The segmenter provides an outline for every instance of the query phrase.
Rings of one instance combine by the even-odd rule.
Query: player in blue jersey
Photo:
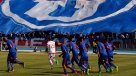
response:
[[[80,67],[81,71],[83,71],[87,68],[85,67],[84,66],[79,64],[79,61],[78,56],[79,52],[78,47],[74,41],[71,39],[73,39],[70,35],[69,40],[70,42],[69,43],[70,51],[72,51],[72,60],[71,58],[72,67],[75,68],[75,66],[74,62],[76,62],[76,64]]]
[[[108,56],[106,50],[106,49],[103,43],[96,39],[97,46],[98,58],[98,63],[99,73],[101,73],[101,65],[103,65],[107,72],[111,71],[110,72],[112,71],[110,66],[108,62]]]
[[[106,50],[108,55],[108,61],[111,67],[117,68],[116,69],[117,73],[118,71],[118,66],[114,65],[113,62],[113,52],[115,47],[110,43],[111,42],[106,41],[105,46],[106,46]]]
[[[59,55],[60,58],[62,55],[63,61],[62,60],[62,65],[64,72],[64,76],[68,76],[67,70],[66,69],[68,68],[72,70],[72,73],[73,71],[76,75],[77,73],[77,72],[74,67],[73,69],[70,65],[71,61],[70,63],[70,55],[69,50],[66,44],[64,43],[57,43],[62,46],[61,47],[62,54]],[[63,42],[65,42],[64,40]]]
[[[14,71],[14,64],[16,63],[22,65],[24,68],[24,62],[20,61],[17,59],[17,54],[16,56],[17,52],[16,45],[10,40],[6,37],[4,37],[3,40],[7,43],[6,47],[7,51],[8,49],[9,51],[7,59],[7,65],[8,69],[7,72]]]
[[[75,63],[79,65],[78,54],[78,49],[76,44],[74,44],[76,43],[72,41],[72,37],[69,37],[70,42],[69,43],[70,51],[72,51],[72,55],[73,53],[71,61],[73,69],[74,68],[75,68],[74,62],[77,62]]]
[[[87,54],[88,51],[86,47],[86,43],[84,41],[82,37],[81,37],[79,38],[78,39],[77,43],[79,50],[80,59],[79,63],[80,65],[84,65],[86,68],[86,74],[89,75],[90,67],[90,66],[88,62],[88,52]]]

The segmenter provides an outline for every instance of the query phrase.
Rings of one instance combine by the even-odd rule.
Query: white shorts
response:
[[[55,54],[50,54],[49,53],[48,58],[51,59],[55,58]]]

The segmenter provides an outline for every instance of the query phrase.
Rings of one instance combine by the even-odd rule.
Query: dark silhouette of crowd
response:
[[[105,40],[113,41],[113,44],[117,46],[117,48],[126,49],[136,49],[136,32],[128,33],[117,33],[105,32],[101,32],[86,34],[78,33],[80,34],[70,33],[66,32],[68,33],[60,33],[52,31],[33,31],[33,32],[17,33],[14,32],[14,33],[5,34],[1,32],[0,33],[0,38],[5,37],[5,36],[12,40],[19,39],[25,40],[29,40],[35,38],[41,38],[45,40],[47,40],[47,36],[49,36],[49,35],[54,37],[58,39],[59,40],[61,40],[61,38],[66,37],[68,36],[66,35],[70,35],[76,38],[77,37],[79,36],[77,35],[82,35],[84,38],[85,39],[90,42],[91,45],[94,45],[92,44],[94,40],[94,39],[98,39],[103,42]]]

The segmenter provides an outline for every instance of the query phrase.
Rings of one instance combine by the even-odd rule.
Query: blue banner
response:
[[[47,31],[48,30],[53,30],[57,32],[82,33],[87,34],[95,32],[113,32],[117,33],[126,32],[133,32],[136,28],[136,0],[3,0],[1,1],[0,10],[0,32],[8,33],[15,32],[17,33],[34,31],[37,30]]]

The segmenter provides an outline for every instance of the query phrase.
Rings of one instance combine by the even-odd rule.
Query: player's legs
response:
[[[48,56],[49,62],[51,66],[51,69],[53,69],[53,59],[52,54],[49,54]]]
[[[99,61],[98,64],[98,72],[101,73],[101,65]]]
[[[63,62],[67,69],[68,67],[73,73],[77,74],[76,70],[74,70],[76,69],[71,66],[70,65],[70,58],[68,57],[64,59],[64,62]]]
[[[90,69],[90,66],[88,60],[88,56],[86,56],[88,55],[84,56],[84,65],[86,65],[87,69]]]
[[[7,61],[7,72],[10,72],[11,68],[11,66],[10,61]]]
[[[83,64],[83,60],[81,59],[80,58],[80,62],[78,58],[79,57],[74,57],[74,60],[81,70],[83,72],[88,68]]]
[[[11,67],[11,71],[14,71],[14,64],[12,63],[10,63]]]
[[[88,55],[84,55],[82,58],[83,60],[83,64],[86,68],[86,74],[89,75],[90,73],[90,66],[88,60]]]
[[[108,68],[105,63],[103,59],[101,58],[99,58],[98,63],[98,70],[99,68],[98,73],[101,74],[101,69],[102,65],[101,67],[102,64],[105,69],[107,71]]]
[[[67,68],[69,68],[72,72],[73,73],[77,74],[77,73],[76,69],[71,66],[69,62],[71,61],[68,61],[67,64],[65,64]]]
[[[55,54],[52,54],[52,60],[54,63],[55,61],[57,65],[58,64],[58,60],[55,59]]]
[[[68,56],[65,61],[65,63],[66,67],[72,70],[72,72],[75,72],[75,67],[74,69],[71,65],[70,67],[70,58]]]
[[[108,57],[108,61],[111,67],[117,68],[115,67],[117,66],[113,64],[113,57]]]
[[[113,56],[111,57],[109,57],[108,60],[111,67],[112,69],[112,67],[116,68],[117,73],[118,71],[118,66],[116,66],[113,62]]]
[[[56,54],[51,54],[52,58],[52,61],[55,62],[56,62],[55,55]]]
[[[108,72],[112,72],[112,69],[109,63],[107,58],[104,58],[104,65],[107,73]]]
[[[82,71],[82,73],[86,73],[88,76],[90,71],[88,68],[88,63],[86,61],[87,59],[83,57],[81,57],[79,63],[80,67]]]
[[[25,65],[24,67],[24,62],[21,61],[16,58],[13,63],[15,63],[20,64],[24,69]]]
[[[74,55],[71,60],[72,66],[74,68],[75,68],[75,64],[74,63],[75,60]]]
[[[7,60],[7,72],[11,72],[10,71],[13,67],[11,65],[12,58],[8,55]]]
[[[66,64],[65,66],[66,62],[66,58],[63,58],[62,65],[64,72],[64,76],[68,76],[68,75],[66,68]]]
[[[14,71],[14,64],[10,62],[12,61],[8,60],[7,63],[7,69],[8,67],[7,72]]]
[[[98,68],[99,70],[98,71],[101,75],[101,65],[103,65],[105,69],[107,69],[105,65],[104,64],[102,57],[100,57],[102,56],[98,57]]]

